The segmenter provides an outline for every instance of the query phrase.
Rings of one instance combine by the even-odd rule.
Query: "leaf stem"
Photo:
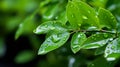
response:
[[[116,32],[115,31],[111,31],[101,30],[97,31],[99,30],[75,30],[70,33],[72,34],[76,32],[100,32],[107,33],[116,34]]]

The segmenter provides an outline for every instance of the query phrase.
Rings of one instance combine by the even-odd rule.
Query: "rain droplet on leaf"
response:
[[[61,39],[57,36],[59,35],[53,35],[52,38],[53,43],[54,42],[57,42]]]

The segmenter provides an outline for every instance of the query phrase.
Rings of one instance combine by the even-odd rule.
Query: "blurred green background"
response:
[[[66,6],[68,1],[66,0],[0,0],[0,67],[88,67],[114,67],[114,66],[118,67],[120,66],[119,62],[120,62],[119,60],[112,62],[107,62],[101,55],[97,56],[94,55],[95,50],[83,50],[77,53],[78,54],[73,54],[70,48],[70,40],[62,47],[51,52],[45,55],[42,55],[38,56],[37,53],[41,43],[44,41],[45,37],[45,35],[35,35],[33,32],[34,29],[40,24],[46,21],[52,20],[61,21],[62,23],[66,23],[67,21],[66,15],[65,12]],[[111,11],[116,18],[119,24],[118,23],[118,27],[120,27],[120,0],[81,0],[87,3],[93,7],[97,10],[100,6],[101,7],[105,8]],[[120,31],[120,28],[117,30]]]

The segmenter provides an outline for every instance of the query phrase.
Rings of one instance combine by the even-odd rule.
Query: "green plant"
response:
[[[113,14],[108,10],[104,8],[105,6],[103,5],[106,4],[107,0],[105,0],[104,4],[98,4],[100,2],[95,1],[95,4],[89,3],[93,5],[90,6],[89,4],[85,3],[87,0],[82,1],[78,0],[74,0],[66,2],[67,1],[61,0],[61,2],[60,3],[52,5],[48,8],[46,8],[46,5],[50,2],[48,1],[52,2],[53,1],[47,0],[40,4],[40,6],[35,12],[25,19],[25,21],[20,25],[18,30],[17,30],[15,38],[17,39],[21,34],[25,34],[28,33],[32,34],[33,32],[36,34],[45,34],[45,40],[41,45],[38,52],[38,55],[42,55],[54,50],[64,45],[64,44],[69,42],[72,51],[75,55],[78,52],[85,52],[93,51],[95,52],[91,54],[97,56],[102,55],[102,56],[104,55],[104,59],[105,57],[107,61],[114,61],[120,58],[120,39],[119,35],[120,35],[118,22]],[[36,23],[34,23],[36,14],[40,11],[39,8],[45,9],[40,12],[41,15],[42,15],[42,19],[40,25]],[[100,61],[98,60],[103,59],[103,57],[97,58],[94,62],[92,62],[96,64],[95,61],[100,62]],[[91,67],[95,67],[91,64],[89,66]],[[58,8],[62,5],[62,8]],[[98,8],[99,5],[101,6],[103,6]],[[56,0],[53,2],[58,2]],[[95,7],[90,7],[92,6],[97,6]],[[105,62],[105,64],[109,64],[107,63]],[[63,7],[65,7],[67,8],[63,8]],[[68,43],[67,45],[69,45]],[[84,53],[86,54],[88,53]],[[66,5],[67,3],[67,6]]]

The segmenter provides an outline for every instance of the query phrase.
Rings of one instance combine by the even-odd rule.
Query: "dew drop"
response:
[[[111,49],[115,49],[115,46],[112,46]]]
[[[52,38],[53,43],[54,42],[57,42],[61,39],[57,36],[59,35],[53,35]]]
[[[81,36],[81,34],[79,34],[78,37],[79,39]]]
[[[89,18],[83,15],[82,17],[83,19],[87,19]]]
[[[110,50],[108,50],[105,52],[109,54],[110,52]]]

